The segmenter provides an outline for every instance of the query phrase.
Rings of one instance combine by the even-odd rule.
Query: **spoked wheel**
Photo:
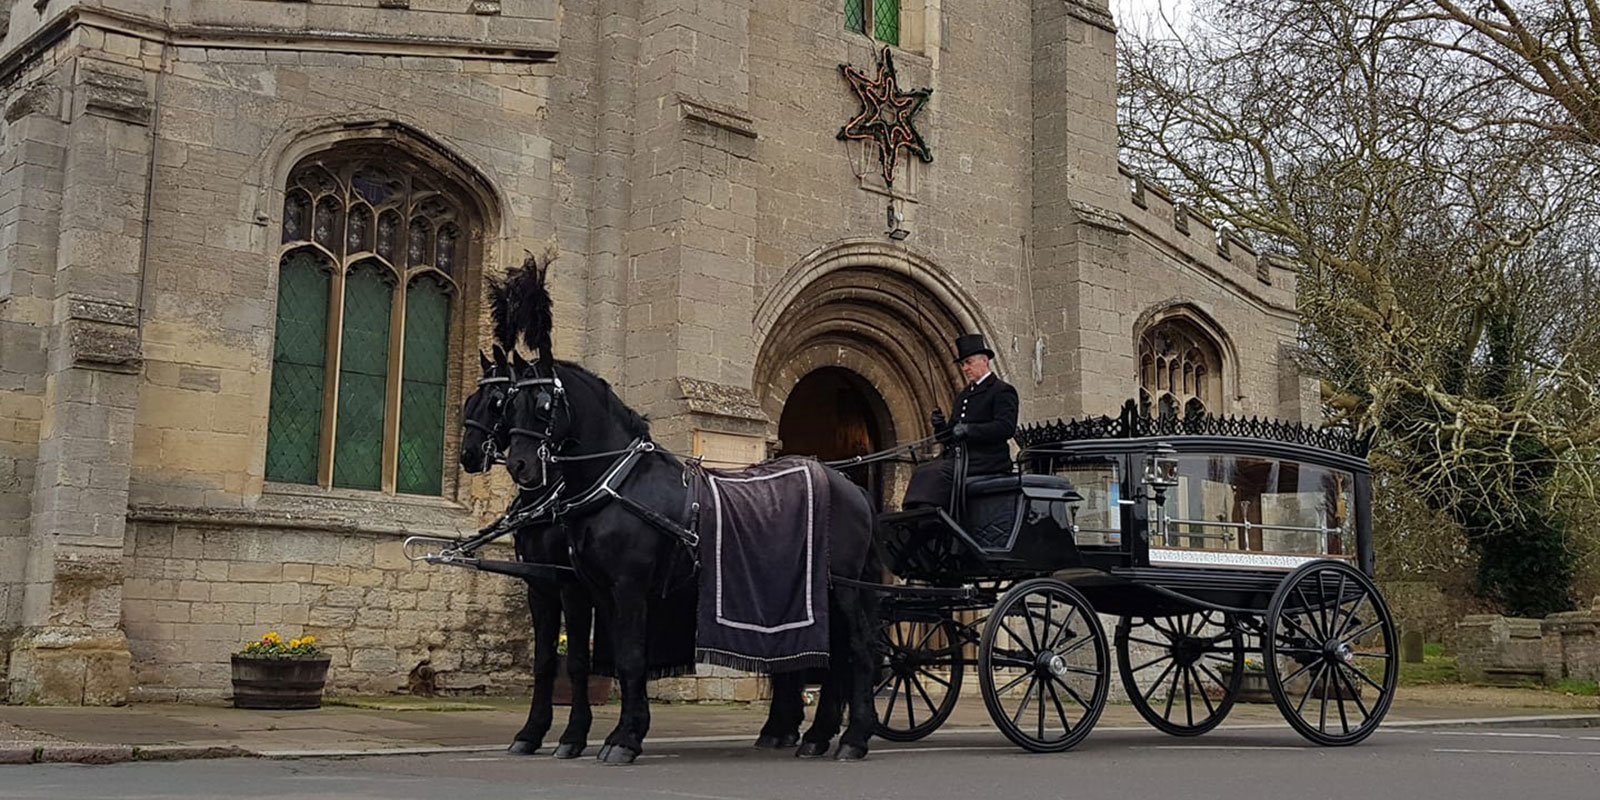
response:
[[[886,657],[874,694],[878,723],[875,734],[890,741],[905,742],[918,740],[932,733],[946,721],[957,703],[965,665],[962,659],[963,630],[953,619],[935,614],[887,619],[882,627]]]
[[[979,677],[985,704],[997,728],[1014,743],[1033,752],[1060,752],[1075,746],[1090,732],[1103,711],[1109,687],[1109,647],[1102,627],[1087,599],[1073,587],[1050,577],[1021,582],[1007,591],[989,617],[980,646]]]
[[[1139,714],[1156,729],[1174,736],[1198,736],[1216,727],[1228,715],[1238,694],[1244,667],[1244,639],[1236,621],[1221,611],[1207,610],[1184,615],[1144,618],[1122,617],[1115,636],[1119,672],[1130,701]]]
[[[1396,636],[1391,616],[1375,585],[1363,574],[1344,562],[1328,560],[1308,563],[1291,574],[1278,589],[1268,610],[1263,652],[1270,691],[1286,720],[1306,739],[1325,746],[1352,745],[1366,738],[1377,728],[1392,702],[1398,672]]]

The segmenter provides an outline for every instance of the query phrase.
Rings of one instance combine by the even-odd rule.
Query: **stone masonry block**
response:
[[[235,562],[229,565],[229,580],[236,582],[276,582],[282,580],[282,565],[274,563]]]

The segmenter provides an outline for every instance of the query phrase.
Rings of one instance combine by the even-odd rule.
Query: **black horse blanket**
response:
[[[827,666],[829,638],[828,570],[829,484],[821,464],[812,458],[789,457],[734,471],[704,470],[700,492],[702,507],[699,525],[701,560],[697,644],[697,660],[754,672],[783,672]]]

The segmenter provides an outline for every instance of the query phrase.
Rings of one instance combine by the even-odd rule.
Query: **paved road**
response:
[[[943,732],[911,746],[879,742],[869,761],[857,764],[810,762],[722,743],[657,744],[633,767],[604,767],[586,759],[575,762],[470,753],[340,759],[199,761],[101,766],[47,765],[0,767],[0,796],[17,800],[203,798],[350,798],[475,800],[482,798],[777,800],[1000,798],[1227,798],[1281,797],[1296,800],[1400,797],[1511,800],[1592,799],[1600,795],[1600,729],[1384,729],[1355,749],[1312,748],[1285,728],[1220,730],[1195,741],[1166,738],[1149,730],[1100,729],[1072,753],[1040,756],[1021,753],[991,732]]]

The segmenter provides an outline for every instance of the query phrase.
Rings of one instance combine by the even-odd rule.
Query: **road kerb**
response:
[[[504,751],[504,745],[432,745],[397,747],[302,749],[251,749],[234,746],[155,745],[134,747],[62,743],[33,748],[15,747],[0,749],[0,764],[53,763],[107,764],[128,761],[171,761],[215,758],[258,757],[273,759],[357,758],[371,757],[495,753]],[[1600,728],[1600,713],[1391,721],[1383,723],[1382,728],[1409,729],[1478,727],[1536,728],[1572,727],[1577,728]],[[651,745],[745,743],[750,741],[749,734],[680,736],[651,737]],[[936,731],[931,738],[994,733],[993,729],[981,727],[963,727]],[[1283,728],[1280,723],[1249,723],[1223,726],[1222,730],[1257,730]],[[1096,729],[1103,732],[1133,732],[1150,730],[1139,726],[1107,726]]]

